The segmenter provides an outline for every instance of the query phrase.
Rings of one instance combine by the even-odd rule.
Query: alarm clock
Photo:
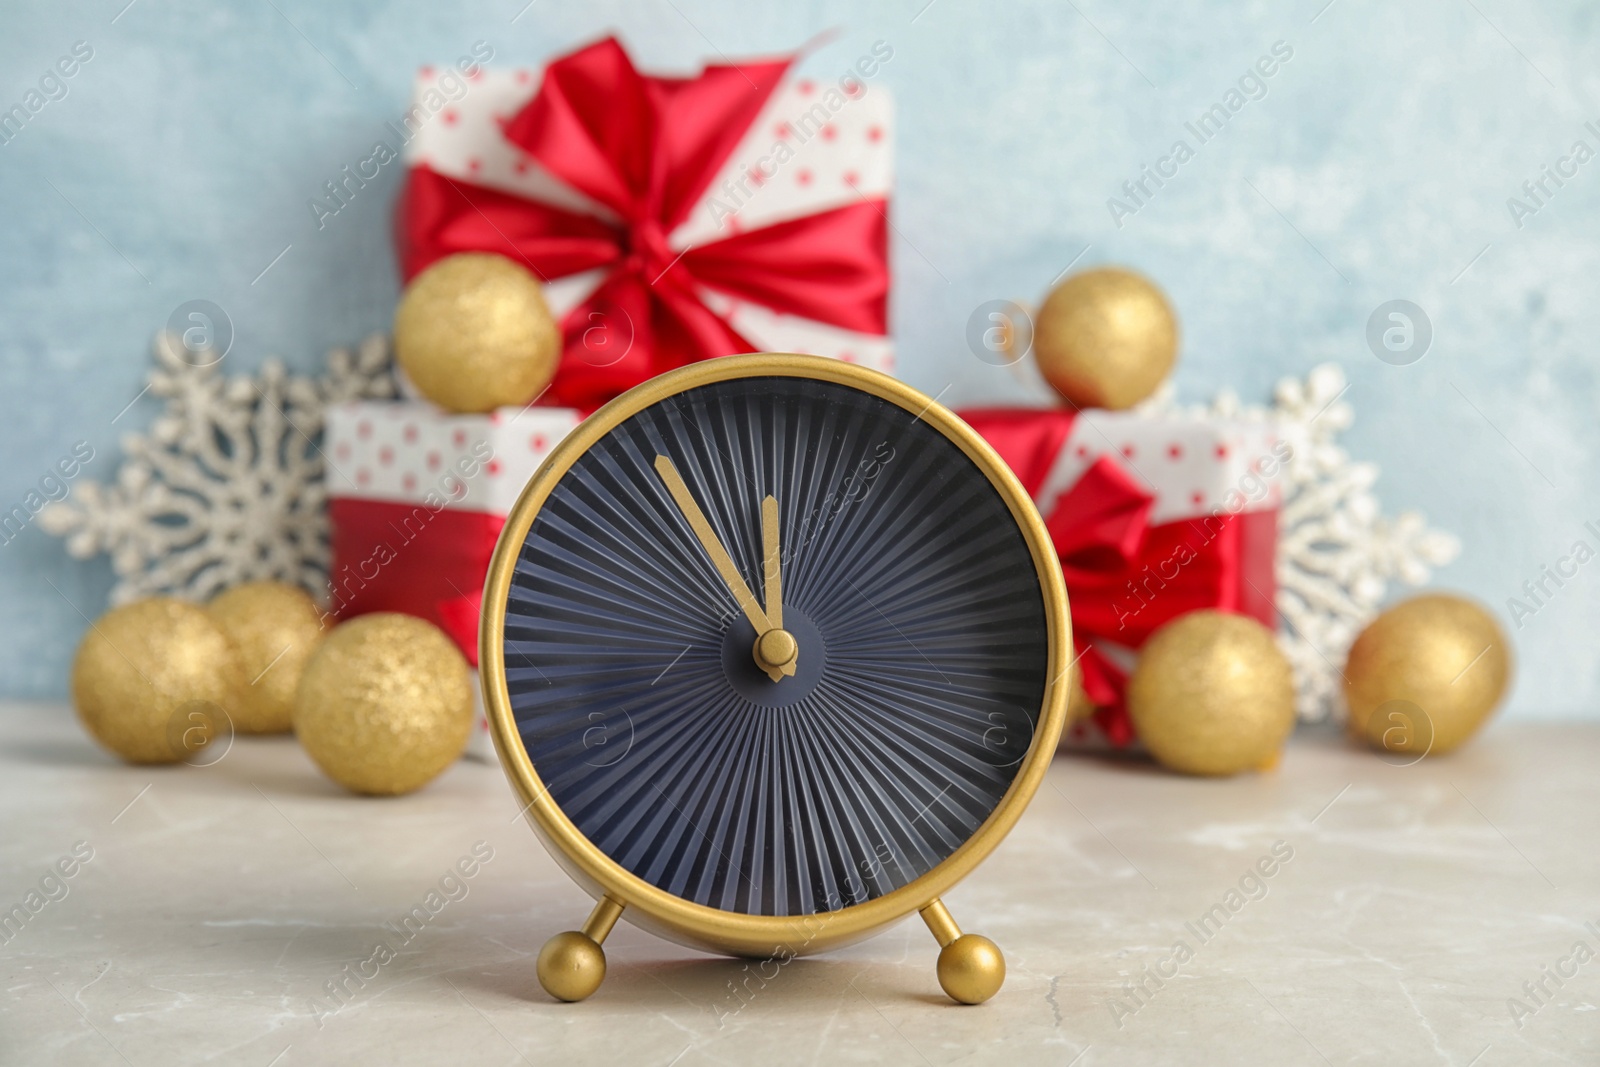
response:
[[[736,956],[786,958],[855,942],[917,911],[941,947],[935,973],[953,1000],[979,1004],[1000,989],[1006,965],[993,941],[959,929],[940,897],[987,856],[1014,824],[1043,778],[1064,722],[1071,641],[1065,589],[1052,544],[1028,494],[986,442],[944,406],[892,378],[842,361],[802,355],[756,354],[698,362],[645,382],[593,413],[561,442],[523,490],[500,535],[483,592],[480,661],[485,702],[498,755],[533,828],[557,861],[597,902],[581,929],[557,934],[542,947],[536,970],[544,990],[565,1002],[589,997],[605,977],[604,940],[619,918],[687,946]]]

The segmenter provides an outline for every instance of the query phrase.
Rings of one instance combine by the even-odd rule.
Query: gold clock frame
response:
[[[811,954],[860,940],[914,912],[920,913],[941,946],[937,970],[942,987],[957,1001],[977,1004],[997,991],[1004,977],[1004,957],[989,939],[962,933],[939,898],[990,854],[1016,822],[1045,775],[1064,724],[1072,646],[1066,591],[1053,545],[1031,498],[999,456],[972,428],[935,400],[885,374],[826,357],[763,353],[719,358],[685,366],[645,382],[598,409],[566,436],[525,486],[501,531],[485,581],[480,632],[480,673],[491,733],[502,765],[524,803],[524,813],[554,859],[598,902],[582,930],[558,934],[543,947],[537,968],[542,986],[559,1000],[581,1000],[597,989],[606,969],[601,943],[620,916],[664,938],[698,949],[746,958]],[[562,477],[587,450],[625,420],[668,397],[711,383],[756,377],[796,377],[847,385],[897,405],[939,431],[977,465],[1005,502],[1030,549],[1044,600],[1049,672],[1034,738],[1012,783],[987,819],[954,853],[915,880],[878,898],[815,915],[765,916],[731,912],[687,901],[644,881],[607,856],[574,825],[550,795],[522,745],[505,683],[504,640],[505,609],[516,561],[537,514]]]

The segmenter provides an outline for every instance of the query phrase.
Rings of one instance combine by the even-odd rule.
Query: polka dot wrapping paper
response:
[[[573,409],[541,407],[509,407],[483,414],[449,414],[425,400],[404,401],[356,401],[332,406],[328,411],[326,452],[330,465],[328,490],[330,498],[394,503],[505,516],[528,480],[554,447],[581,419]]]
[[[1176,416],[1090,409],[1079,413],[1035,498],[1043,510],[1048,509],[1100,456],[1109,456],[1150,490],[1153,496],[1149,521],[1156,525],[1187,519],[1201,519],[1215,512],[1243,512],[1275,509],[1282,498],[1276,472],[1284,460],[1272,458],[1281,446],[1270,426],[1257,423],[1235,423]]]

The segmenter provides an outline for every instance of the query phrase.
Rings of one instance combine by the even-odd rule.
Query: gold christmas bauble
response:
[[[530,402],[547,386],[556,371],[561,349],[561,334],[534,274],[506,257],[485,253],[461,253],[437,261],[414,278],[404,292],[394,320],[395,357],[410,380],[424,396],[450,411],[471,413]]]
[[[1156,759],[1170,769],[1197,775],[1225,775],[1272,766],[1294,724],[1294,690],[1290,666],[1269,630],[1250,617],[1209,610],[1188,613],[1160,628],[1144,646],[1127,688],[1128,713],[1138,735]]]
[[[1511,653],[1505,634],[1487,610],[1473,601],[1447,594],[1426,594],[1409,599],[1383,612],[1362,631],[1350,649],[1345,670],[1344,690],[1349,710],[1348,728],[1353,735],[1384,751],[1422,754],[1447,752],[1464,743],[1489,718],[1506,691],[1511,670]]]
[[[237,651],[245,682],[232,715],[235,730],[241,733],[273,733],[291,730],[295,691],[305,664],[323,635],[324,627],[313,599],[301,588],[277,581],[259,581],[240,584],[214,597],[205,608],[227,635]]]
[[[1103,268],[1075,274],[1054,288],[1035,315],[1033,349],[1040,373],[1065,398],[1076,407],[1128,408],[1148,397],[1170,373],[1176,359],[1179,336],[1175,314],[1161,291],[1144,276],[1119,268]]]
[[[1089,697],[1083,684],[1082,670],[1078,663],[1075,662],[1069,666],[1067,718],[1068,725],[1090,718],[1095,710],[1095,706]]]
[[[193,757],[221,731],[236,708],[242,681],[237,654],[224,632],[202,607],[170,598],[150,598],[110,610],[91,626],[80,644],[72,667],[71,688],[76,711],[94,739],[121,757],[133,763],[170,763]]]
[[[358,793],[392,795],[410,792],[428,783],[458,758],[467,744],[474,718],[468,663],[443,631],[423,620],[394,612],[364,615],[335,627],[311,655],[297,688],[294,718],[295,734],[312,759],[334,780]]]

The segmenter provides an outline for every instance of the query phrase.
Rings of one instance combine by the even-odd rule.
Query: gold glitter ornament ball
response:
[[[466,747],[474,719],[468,664],[459,650],[441,630],[422,619],[395,613],[375,613],[353,619],[334,628],[315,650],[305,668],[295,697],[294,732],[309,755],[331,778],[355,792],[395,796],[422,787],[453,763]]]
[[[1187,613],[1159,629],[1144,646],[1127,688],[1128,710],[1135,730],[1157,761],[1171,769],[1195,775],[1228,775],[1272,766],[1295,723],[1292,672],[1270,631],[1252,618],[1210,610]]]
[[[1382,613],[1363,630],[1350,649],[1345,670],[1345,694],[1349,710],[1348,728],[1354,736],[1383,751],[1421,754],[1449,752],[1469,739],[1491,715],[1506,691],[1511,671],[1511,650],[1502,629],[1488,611],[1473,601],[1449,594],[1426,594],[1406,600]]]
[[[237,651],[245,683],[232,715],[235,731],[242,733],[276,733],[291,730],[295,691],[305,665],[325,630],[313,599],[301,588],[277,581],[258,581],[238,585],[214,597],[205,608],[227,635]]]
[[[170,598],[150,598],[110,610],[93,625],[80,643],[72,668],[71,687],[74,704],[84,726],[97,741],[127,761],[138,763],[170,763],[190,758],[225,728],[222,715],[232,716],[243,681],[237,655],[225,633],[202,607]]]
[[[1126,409],[1149,397],[1171,372],[1177,356],[1179,336],[1175,314],[1161,291],[1145,277],[1118,267],[1079,272],[1053,289],[1035,315],[1033,349],[1041,375],[1074,406]]]
[[[1067,724],[1071,724],[1090,718],[1096,709],[1089,697],[1083,684],[1082,670],[1078,663],[1074,662],[1069,667],[1068,683],[1069,687],[1067,714]],[[1067,733],[1063,731],[1064,741]]]
[[[395,357],[412,383],[424,396],[452,412],[486,412],[501,406],[527,404],[543,390],[555,373],[561,350],[561,334],[537,279],[524,267],[503,256],[485,253],[462,253],[439,260],[417,275],[406,289],[394,318]]]

